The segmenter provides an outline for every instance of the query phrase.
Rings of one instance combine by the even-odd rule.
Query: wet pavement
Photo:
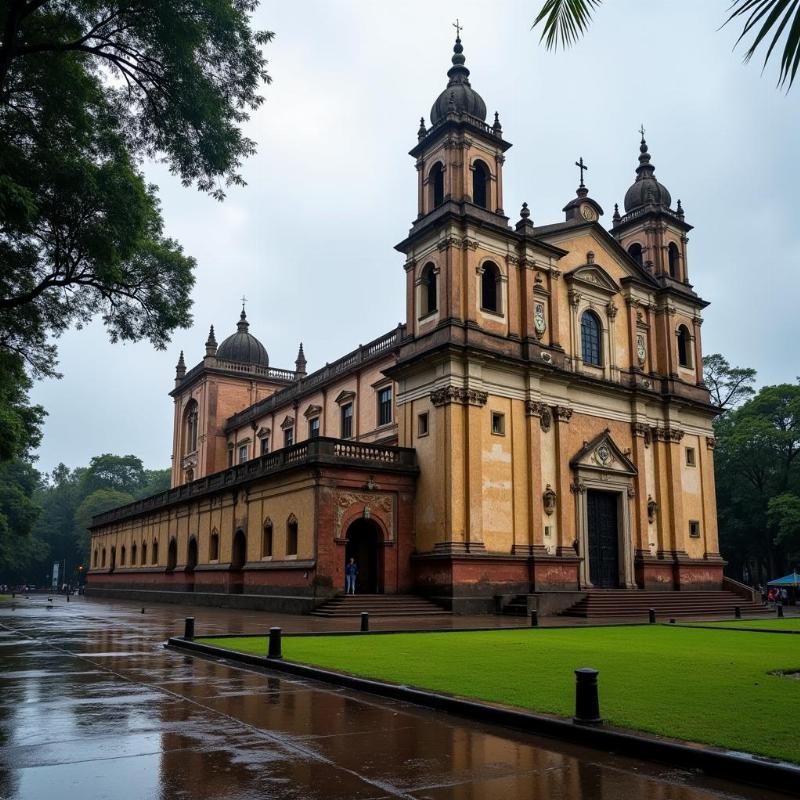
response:
[[[277,674],[263,674],[163,649],[165,638],[181,631],[184,617],[196,616],[198,634],[264,631],[275,623],[291,631],[343,628],[343,622],[230,610],[149,605],[142,615],[140,605],[105,600],[33,596],[0,606],[0,800],[67,798],[123,800],[206,798],[403,798],[429,800],[495,798],[553,800],[709,800],[713,798],[775,800],[784,796],[713,780],[685,770],[627,759],[491,726],[483,726],[406,704]],[[495,618],[455,618],[445,624],[463,627],[491,624]],[[399,620],[374,620],[382,627],[397,627]]]

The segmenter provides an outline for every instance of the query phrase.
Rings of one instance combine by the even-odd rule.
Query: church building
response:
[[[93,522],[88,589],[118,596],[193,592],[199,603],[234,595],[259,607],[308,612],[345,590],[345,564],[352,556],[358,564],[358,592],[424,595],[457,612],[493,611],[498,597],[525,594],[568,596],[597,589],[652,590],[721,589],[723,563],[718,550],[713,458],[713,407],[702,374],[702,301],[690,284],[687,223],[682,206],[659,181],[642,131],[634,179],[606,229],[602,209],[582,181],[557,222],[538,224],[525,203],[513,223],[504,208],[503,172],[509,147],[497,112],[488,122],[485,102],[471,86],[460,39],[456,39],[446,87],[433,104],[428,125],[422,120],[411,152],[417,176],[418,215],[396,249],[405,256],[406,322],[311,373],[301,344],[293,370],[272,367],[265,347],[250,330],[244,307],[234,332],[218,345],[212,326],[201,361],[188,370],[181,352],[175,378],[172,489],[97,516]]]

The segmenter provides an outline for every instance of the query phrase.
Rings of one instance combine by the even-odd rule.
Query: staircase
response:
[[[431,601],[424,598],[413,595],[358,594],[360,595],[340,595],[315,608],[311,613],[312,616],[334,618],[349,617],[358,617],[361,613],[367,611],[371,616],[402,616],[406,617],[427,616],[450,616],[451,612],[445,610]]]
[[[769,611],[758,601],[750,601],[729,591],[652,591],[630,590],[590,590],[580,602],[560,613],[570,617],[619,619],[623,618],[647,620],[650,607],[656,610],[657,621],[662,622],[674,617],[685,616],[709,616],[716,615],[733,617],[735,606],[739,607],[744,616]]]

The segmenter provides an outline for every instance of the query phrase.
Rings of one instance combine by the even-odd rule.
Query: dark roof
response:
[[[434,103],[431,109],[430,118],[431,125],[435,125],[446,117],[448,112],[465,113],[480,120],[485,122],[487,113],[485,102],[481,97],[471,86],[468,77],[470,72],[466,65],[460,38],[456,38],[452,60],[453,66],[449,69],[447,74],[449,79],[447,86]]]
[[[269,367],[269,359],[267,351],[261,342],[254,336],[248,332],[249,326],[243,307],[237,327],[237,332],[224,340],[219,346],[215,356],[219,360],[244,364],[251,364],[265,367]]]
[[[624,200],[624,206],[626,213],[646,205],[659,205],[669,209],[671,204],[671,195],[664,185],[654,178],[655,167],[650,163],[651,159],[646,142],[642,135],[640,146],[639,165],[636,170],[636,179],[627,191]]]

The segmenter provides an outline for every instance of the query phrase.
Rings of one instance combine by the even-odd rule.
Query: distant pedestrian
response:
[[[780,589],[780,603],[784,606],[788,605],[788,591],[785,587]]]
[[[358,568],[353,558],[350,558],[349,562],[347,563],[345,571],[346,575],[346,594],[355,594],[356,579],[358,572]]]

